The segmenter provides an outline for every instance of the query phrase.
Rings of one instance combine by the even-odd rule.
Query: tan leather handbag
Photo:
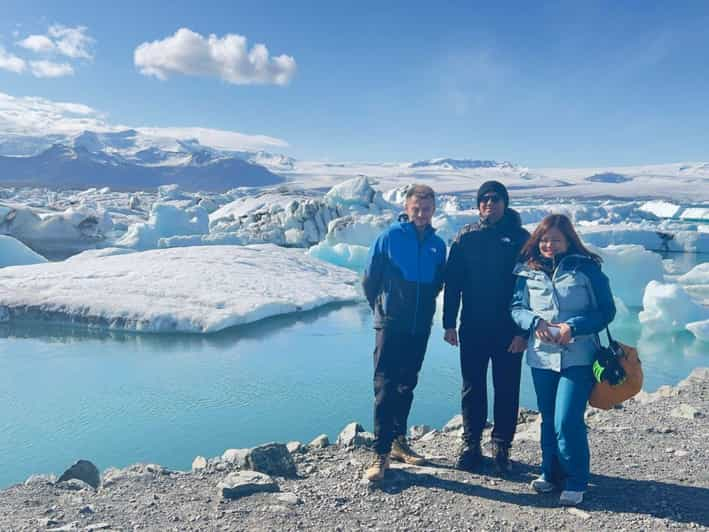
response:
[[[623,355],[619,357],[619,362],[625,372],[625,379],[622,383],[615,385],[610,385],[606,380],[595,384],[589,399],[589,404],[594,407],[599,409],[608,410],[628,399],[634,396],[641,390],[644,376],[640,359],[636,348],[618,342],[623,351]]]

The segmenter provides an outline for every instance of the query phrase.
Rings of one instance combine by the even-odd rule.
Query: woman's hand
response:
[[[564,323],[555,323],[551,325],[559,328],[559,334],[555,337],[555,342],[561,345],[567,345],[572,339],[572,332],[571,328],[568,324]]]
[[[444,333],[444,340],[448,343],[453,346],[458,346],[458,337],[457,332],[455,328],[450,328],[452,329],[446,329]]]
[[[537,338],[543,342],[548,343],[556,343],[556,339],[549,329],[549,325],[544,319],[539,319],[536,327],[535,334]]]

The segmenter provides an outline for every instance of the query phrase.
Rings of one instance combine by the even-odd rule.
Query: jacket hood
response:
[[[579,254],[570,254],[563,257],[556,266],[555,271],[568,270],[589,265],[598,266],[598,263],[592,258],[588,256]],[[541,270],[537,270],[530,268],[525,262],[519,262],[515,267],[512,274],[524,277],[534,277],[537,273],[541,273]]]

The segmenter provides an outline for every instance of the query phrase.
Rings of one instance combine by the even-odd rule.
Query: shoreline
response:
[[[192,471],[172,471],[151,463],[104,471],[98,491],[77,479],[57,483],[43,475],[34,475],[26,482],[0,490],[0,530],[135,530],[326,529],[357,530],[369,528],[466,530],[488,528],[522,530],[572,528],[709,528],[709,368],[695,368],[690,375],[675,386],[662,386],[653,393],[642,392],[617,410],[587,410],[592,459],[592,480],[586,501],[575,510],[559,508],[554,495],[534,495],[527,485],[539,469],[538,414],[523,409],[512,454],[515,469],[506,479],[493,475],[490,467],[478,476],[451,468],[460,436],[456,418],[438,430],[419,426],[411,432],[413,447],[430,458],[429,466],[396,466],[375,486],[360,480],[371,454],[366,447],[372,436],[350,423],[335,443],[325,446],[322,438],[311,443],[267,444],[250,449],[228,450],[219,458],[196,457]],[[261,486],[246,488],[254,494],[234,497],[231,482],[245,476],[260,477]]]

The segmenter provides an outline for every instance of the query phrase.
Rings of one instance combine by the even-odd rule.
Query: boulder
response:
[[[450,432],[460,430],[463,428],[463,419],[461,413],[452,418],[446,423],[442,429],[443,432]]]
[[[356,422],[351,422],[342,430],[337,439],[337,444],[338,446],[351,448],[357,446],[359,442],[358,434],[364,432],[364,428],[360,424]]]
[[[286,446],[288,450],[291,454],[304,452],[306,450],[304,445],[301,442],[297,441],[291,441],[286,444]]]
[[[412,439],[418,439],[427,433],[434,429],[427,425],[412,425],[409,430],[409,437]]]
[[[93,463],[87,460],[79,460],[63,473],[58,480],[58,483],[72,479],[77,479],[82,481],[96,489],[100,486],[101,478],[99,471]]]
[[[222,455],[221,460],[224,462],[234,464],[238,467],[241,468],[245,467],[246,463],[246,458],[252,449],[226,449]]]
[[[191,468],[193,472],[204,470],[207,468],[207,461],[204,457],[200,456],[197,456],[193,461],[192,466]]]
[[[312,440],[308,445],[309,448],[317,449],[322,448],[329,446],[329,440],[327,434],[321,434]]]
[[[217,488],[219,496],[225,499],[236,499],[256,493],[263,492],[278,492],[279,488],[276,482],[268,475],[255,471],[237,471],[229,474],[221,481],[217,484]]]
[[[245,460],[245,467],[249,469],[270,475],[286,477],[296,477],[296,466],[286,446],[281,443],[268,443],[251,449]]]
[[[58,488],[67,490],[72,491],[79,491],[92,489],[92,486],[85,482],[79,479],[75,478],[71,478],[64,481],[59,481],[55,484]]]

